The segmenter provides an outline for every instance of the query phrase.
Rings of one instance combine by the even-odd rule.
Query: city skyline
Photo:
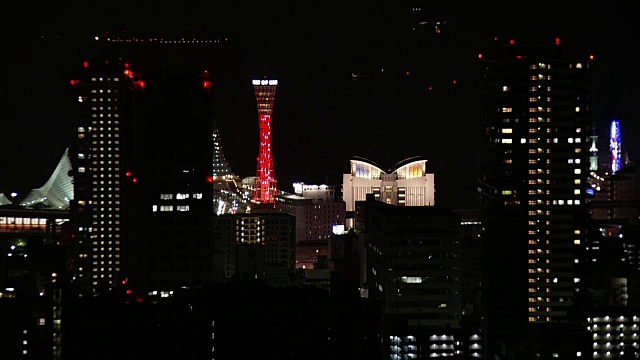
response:
[[[608,123],[614,118],[620,120],[625,148],[631,160],[638,159],[638,149],[631,138],[638,128],[634,121],[639,109],[632,101],[638,91],[632,88],[635,73],[627,73],[633,66],[625,54],[637,47],[624,20],[628,13],[623,8],[607,7],[593,1],[574,9],[575,13],[557,11],[537,19],[514,10],[511,18],[501,19],[493,13],[498,5],[487,5],[475,17],[448,9],[433,11],[450,22],[442,37],[428,40],[429,49],[437,49],[432,63],[415,67],[431,54],[419,49],[397,16],[384,23],[383,11],[392,9],[396,15],[401,7],[385,9],[342,7],[332,20],[333,27],[315,27],[331,11],[324,8],[302,20],[302,9],[292,9],[294,17],[287,19],[281,6],[263,10],[273,15],[274,22],[298,27],[298,33],[275,26],[258,37],[259,21],[250,22],[251,16],[232,11],[227,24],[216,24],[209,29],[203,24],[188,26],[185,18],[164,29],[159,24],[166,15],[158,8],[158,14],[136,13],[140,21],[124,17],[111,21],[101,19],[95,23],[118,29],[127,28],[140,34],[181,33],[223,36],[227,33],[233,56],[241,60],[229,68],[218,68],[225,81],[212,80],[218,108],[215,115],[222,139],[222,146],[232,170],[240,176],[253,176],[256,167],[258,127],[250,79],[263,74],[279,79],[279,93],[274,112],[274,158],[279,190],[291,191],[292,182],[340,184],[340,177],[348,168],[352,155],[373,159],[387,168],[400,159],[416,156],[428,158],[427,171],[435,173],[436,203],[453,208],[475,207],[477,202],[478,153],[481,133],[477,79],[480,73],[477,55],[496,34],[503,39],[505,31],[517,41],[536,30],[544,32],[541,37],[551,41],[558,34],[564,44],[575,44],[594,53],[593,118],[599,138],[601,155],[607,151]],[[3,59],[4,77],[3,102],[6,138],[1,147],[4,157],[0,163],[6,174],[0,178],[0,191],[18,191],[24,194],[47,180],[71,139],[70,123],[65,116],[69,76],[67,71],[81,61],[83,52],[76,38],[92,39],[91,28],[72,36],[73,25],[57,23],[53,17],[9,41],[10,54]],[[350,79],[353,72],[371,73],[376,68],[388,68],[386,78]],[[393,38],[404,34],[406,38],[393,44]],[[251,38],[266,40],[260,44]],[[45,39],[37,35],[40,29]]]

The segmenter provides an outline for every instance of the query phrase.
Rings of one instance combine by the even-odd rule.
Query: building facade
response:
[[[461,237],[460,216],[449,210],[438,207],[401,207],[382,203],[378,201],[366,202],[366,221],[364,233],[367,245],[366,263],[368,296],[380,303],[382,315],[382,327],[385,353],[389,359],[408,358],[420,358],[461,355],[463,351],[459,339],[468,339],[461,329],[462,300],[461,265]]]
[[[221,245],[221,252],[225,279],[240,278],[248,276],[259,278],[270,280],[279,284],[288,282],[289,276],[292,276],[295,269],[295,218],[289,214],[270,212],[272,213],[242,214],[231,214],[216,216],[213,224],[215,238]]]
[[[485,127],[483,136],[482,171],[480,186],[482,205],[483,245],[485,260],[486,327],[488,339],[508,342],[513,338],[522,338],[528,323],[567,321],[572,309],[576,284],[581,280],[575,276],[582,264],[575,255],[585,243],[587,220],[586,193],[589,170],[589,137],[592,133],[590,112],[590,69],[593,57],[587,54],[578,54],[557,39],[541,43],[520,44],[517,40],[496,41],[494,49],[478,55],[482,68],[482,115]]]
[[[342,198],[346,205],[346,211],[351,214],[355,209],[355,201],[365,201],[367,194],[374,194],[376,200],[399,206],[431,206],[435,204],[435,192],[434,175],[426,172],[426,160],[419,157],[409,158],[398,163],[387,173],[379,166],[367,159],[355,157],[350,161],[350,173],[343,175]],[[349,227],[353,227],[353,221],[349,220]]]

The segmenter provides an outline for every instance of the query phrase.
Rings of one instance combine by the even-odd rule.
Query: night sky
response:
[[[247,3],[232,5],[213,5],[209,2],[181,1],[168,6],[153,2],[132,5],[120,0],[99,3],[72,1],[63,5],[37,2],[11,5],[3,29],[1,94],[2,138],[0,142],[0,192],[24,192],[44,184],[72,139],[68,85],[73,69],[81,64],[93,37],[104,32],[173,37],[229,38],[225,49],[203,60],[214,72],[213,88],[217,95],[216,121],[221,133],[223,149],[233,171],[242,176],[255,175],[258,125],[250,79],[259,75],[277,78],[280,82],[276,99],[273,127],[275,169],[281,190],[290,191],[292,181],[340,185],[343,173],[349,171],[349,158],[354,155],[368,158],[386,168],[407,157],[420,155],[428,158],[428,171],[435,173],[437,203],[452,208],[476,207],[476,184],[479,173],[480,124],[477,55],[494,37],[522,39],[539,35],[552,41],[556,36],[595,56],[593,75],[593,118],[602,141],[599,149],[606,150],[607,124],[614,117],[621,121],[624,149],[633,161],[640,158],[638,140],[640,110],[637,99],[640,94],[636,55],[639,51],[629,2],[564,1],[561,9],[554,9],[558,2],[542,1],[533,2],[529,9],[521,3],[478,2],[470,8],[465,1],[438,7],[427,0],[421,6],[430,19],[448,21],[443,34],[416,38],[406,15],[410,2],[392,1],[383,6],[361,1],[345,4],[337,1],[285,4],[264,2],[259,8]],[[351,81],[351,72],[367,74],[366,80]]]

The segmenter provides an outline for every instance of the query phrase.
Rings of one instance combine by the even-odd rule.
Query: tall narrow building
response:
[[[587,218],[586,199],[587,178],[589,174],[589,138],[591,134],[590,101],[590,71],[593,55],[581,54],[552,38],[539,44],[520,44],[517,40],[495,41],[495,49],[478,55],[482,66],[482,115],[484,122],[481,187],[483,238],[486,261],[484,288],[486,310],[485,327],[490,351],[495,349],[497,343],[510,344],[519,339],[526,339],[525,333],[531,324],[543,322],[562,322],[571,318],[575,294],[580,284],[579,269],[582,265],[574,253],[584,244]]]
[[[123,216],[124,210],[123,195],[126,186],[132,184],[125,184],[125,145],[123,140],[126,136],[126,125],[129,100],[133,94],[134,82],[132,71],[122,62],[110,62],[104,61],[88,61],[78,64],[79,71],[70,81],[78,111],[75,121],[75,138],[70,147],[70,158],[74,173],[73,176],[74,198],[71,204],[71,218],[74,225],[73,254],[71,266],[75,281],[84,292],[91,292],[100,282],[112,286],[121,280],[123,262],[122,249],[125,242]]]

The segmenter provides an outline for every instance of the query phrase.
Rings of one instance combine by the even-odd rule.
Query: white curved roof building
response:
[[[69,149],[67,148],[51,176],[43,186],[31,190],[28,194],[20,203],[21,206],[32,208],[41,208],[65,210],[69,208],[70,201],[74,199],[73,178],[71,173],[72,167],[68,153]]]
[[[399,206],[433,206],[435,202],[435,195],[434,174],[426,173],[426,164],[427,160],[421,157],[413,157],[400,161],[388,171],[384,171],[380,166],[367,159],[359,157],[354,157],[350,160],[351,172],[343,175],[342,195],[346,205],[346,211],[355,211],[355,201],[364,201],[367,194],[374,194],[376,200]]]

